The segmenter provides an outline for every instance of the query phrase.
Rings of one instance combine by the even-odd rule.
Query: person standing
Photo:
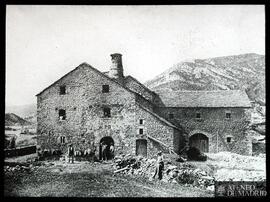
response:
[[[70,163],[70,159],[73,164],[74,162],[74,149],[72,144],[70,144],[68,148],[68,163]]]
[[[106,161],[107,159],[107,144],[105,144],[104,142],[100,144],[102,144],[102,160]]]
[[[155,173],[153,177],[154,179],[157,173],[158,175],[158,179],[161,180],[162,178],[162,172],[164,168],[164,160],[163,156],[162,151],[159,151],[157,155],[157,157],[156,168]]]
[[[114,156],[114,147],[112,142],[109,149],[110,149],[110,156],[113,160]]]

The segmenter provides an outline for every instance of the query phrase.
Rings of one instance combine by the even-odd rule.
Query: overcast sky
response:
[[[35,103],[36,99],[35,95],[52,83],[82,63],[85,62],[102,71],[107,71],[110,66],[110,53],[120,52],[123,56],[124,74],[133,76],[143,83],[161,73],[174,64],[190,58],[204,58],[247,53],[265,54],[265,25],[264,6],[229,5],[214,6],[208,5],[200,6],[196,5],[188,6],[25,6],[12,5],[7,7],[6,26],[6,105],[21,105]]]

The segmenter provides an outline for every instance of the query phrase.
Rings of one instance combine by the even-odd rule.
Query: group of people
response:
[[[104,142],[102,142],[101,145],[101,160],[108,161],[106,160],[113,159],[114,157],[114,147],[113,143],[107,144]],[[68,162],[70,163],[74,163],[74,157],[75,153],[74,148],[72,144],[69,144],[68,147],[67,154],[68,158]],[[92,153],[96,150],[92,151],[89,147],[89,149],[85,150],[84,155],[95,155]]]
[[[76,150],[75,152],[73,145],[71,144],[68,145],[67,154],[68,158],[68,162],[74,163],[74,156],[81,156],[86,157],[91,160],[93,161],[94,160],[95,152],[96,151],[95,147],[89,148],[83,151],[80,151]]]
[[[102,159],[102,160],[106,161],[113,158],[114,156],[114,147],[112,143],[110,144],[109,145],[103,142],[101,143]],[[161,151],[159,151],[157,155],[156,167],[155,172],[153,176],[154,179],[158,174],[158,179],[161,180],[162,178],[162,174],[164,167],[164,159],[163,155]],[[71,143],[68,148],[68,162],[74,163],[74,149]]]
[[[101,147],[102,155],[101,160],[108,161],[106,160],[113,159],[114,157],[114,148],[113,143],[107,144],[105,142],[101,142]]]

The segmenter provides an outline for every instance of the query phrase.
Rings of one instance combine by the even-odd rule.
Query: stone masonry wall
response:
[[[169,146],[169,147],[177,152],[180,143],[174,141],[179,141],[181,140],[179,136],[181,135],[179,131],[168,125],[157,118],[145,110],[138,106],[136,106],[135,126],[137,137],[137,139],[146,139],[147,141],[147,155],[148,157],[152,157],[156,155],[158,151],[164,149],[157,143],[147,138],[147,136],[150,136],[156,139]],[[142,128],[143,130],[143,135],[139,135],[139,129]],[[142,119],[144,124],[140,124],[140,119]]]
[[[250,118],[250,114],[248,110],[244,108],[158,108],[154,110],[162,116],[173,123],[179,124],[184,128],[185,132],[189,134],[189,137],[196,133],[201,133],[205,135],[209,138],[209,152],[231,151],[240,154],[251,155],[252,150],[251,141],[245,134],[245,129],[249,122]],[[225,119],[225,111],[231,112],[231,119]],[[201,119],[196,119],[196,112],[201,112]],[[232,142],[227,144],[226,138],[228,137],[232,137]],[[173,113],[174,118],[170,119],[169,117],[169,113]]]
[[[37,129],[37,141],[42,149],[60,149],[65,153],[68,143],[73,143],[76,150],[83,150],[90,147],[93,143],[96,147],[96,152],[98,156],[100,139],[106,136],[110,136],[114,139],[116,155],[120,152],[126,152],[135,147],[135,143],[134,139],[136,134],[134,127],[135,101],[135,95],[124,88],[93,70],[86,64],[82,64],[77,69],[58,81],[42,93],[37,98],[37,118],[38,122]],[[103,107],[107,107],[111,108],[111,117],[106,119],[103,115]],[[66,120],[59,120],[59,109],[66,109]],[[59,95],[59,87],[66,84],[66,95]],[[102,93],[102,85],[108,84],[110,89],[109,93]],[[60,136],[66,137],[66,143],[60,144]]]

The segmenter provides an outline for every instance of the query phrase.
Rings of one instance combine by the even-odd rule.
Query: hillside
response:
[[[5,115],[5,126],[14,126],[31,125],[32,123],[28,121],[27,121],[13,113],[8,113],[6,114]]]
[[[26,105],[15,105],[17,106],[11,105],[6,105],[5,112],[6,113],[13,113],[23,118],[31,116],[34,116],[36,113],[36,104],[28,104]]]
[[[161,91],[169,89],[176,90],[229,90],[241,89],[246,91],[250,99],[257,102],[261,105],[265,105],[265,56],[252,53],[245,54],[203,59],[195,59],[193,60],[180,62],[154,78],[146,82],[145,85],[155,92]]]

